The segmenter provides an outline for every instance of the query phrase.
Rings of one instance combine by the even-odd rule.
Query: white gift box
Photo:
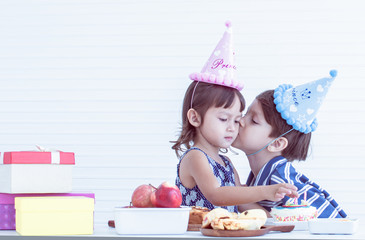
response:
[[[40,152],[24,151],[22,152],[4,152],[4,161],[0,165],[0,192],[5,193],[66,193],[72,191],[72,168],[75,164],[74,153],[60,152]]]

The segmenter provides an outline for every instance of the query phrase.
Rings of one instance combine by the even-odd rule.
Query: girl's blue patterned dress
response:
[[[220,184],[220,186],[235,186],[235,181],[233,165],[225,156],[221,155],[220,156],[225,164],[227,166],[223,166],[215,161],[210,157],[202,150],[198,148],[194,147],[187,150],[180,159],[180,160],[177,166],[177,177],[175,183],[180,190],[182,194],[182,205],[187,206],[196,206],[205,207],[211,210],[215,208],[220,207],[224,208],[231,212],[238,212],[237,206],[215,206],[207,200],[200,190],[198,186],[191,188],[186,188],[181,182],[179,175],[179,170],[181,161],[188,152],[192,150],[196,150],[200,151],[204,153],[217,180]]]

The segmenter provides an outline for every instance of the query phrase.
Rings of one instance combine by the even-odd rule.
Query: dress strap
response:
[[[204,152],[204,154],[208,160],[209,162],[210,160],[210,159],[208,155],[201,149],[196,147],[193,147],[189,149],[184,152],[182,156],[181,156],[177,165],[177,175],[179,179],[180,177],[180,172],[179,174],[180,165],[182,160],[185,156],[186,154],[192,150],[198,150],[202,152],[203,154]]]
[[[192,150],[197,150],[201,151],[209,160],[209,155],[208,157],[207,153],[205,153],[202,149],[195,147],[193,147],[185,151],[183,155],[181,156],[180,161],[182,160],[182,159],[186,154]]]
[[[180,157],[179,166],[181,162],[181,161],[186,154],[192,150],[197,150],[202,152],[210,163],[213,164],[220,164],[215,162],[208,154],[201,149],[197,147],[193,147],[185,151],[184,154]],[[222,165],[224,168],[229,167],[233,169],[233,167],[231,163],[227,158],[226,156],[219,154],[220,158],[221,158],[225,165],[226,166]]]

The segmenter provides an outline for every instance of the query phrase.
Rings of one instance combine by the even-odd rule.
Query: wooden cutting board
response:
[[[201,227],[202,224],[188,224],[187,232],[188,231],[200,231]]]
[[[209,229],[201,228],[201,232],[204,236],[223,237],[243,237],[260,236],[272,231],[290,232],[294,229],[295,225],[284,225],[280,226],[263,226],[261,229],[257,230],[225,230]]]

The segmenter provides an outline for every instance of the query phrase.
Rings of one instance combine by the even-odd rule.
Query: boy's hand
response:
[[[299,196],[297,192],[297,187],[294,186],[294,185],[286,183],[282,183],[278,184],[267,186],[271,188],[269,192],[268,200],[275,201],[275,202],[279,201],[285,197],[285,195],[286,195],[291,198],[295,198]]]

